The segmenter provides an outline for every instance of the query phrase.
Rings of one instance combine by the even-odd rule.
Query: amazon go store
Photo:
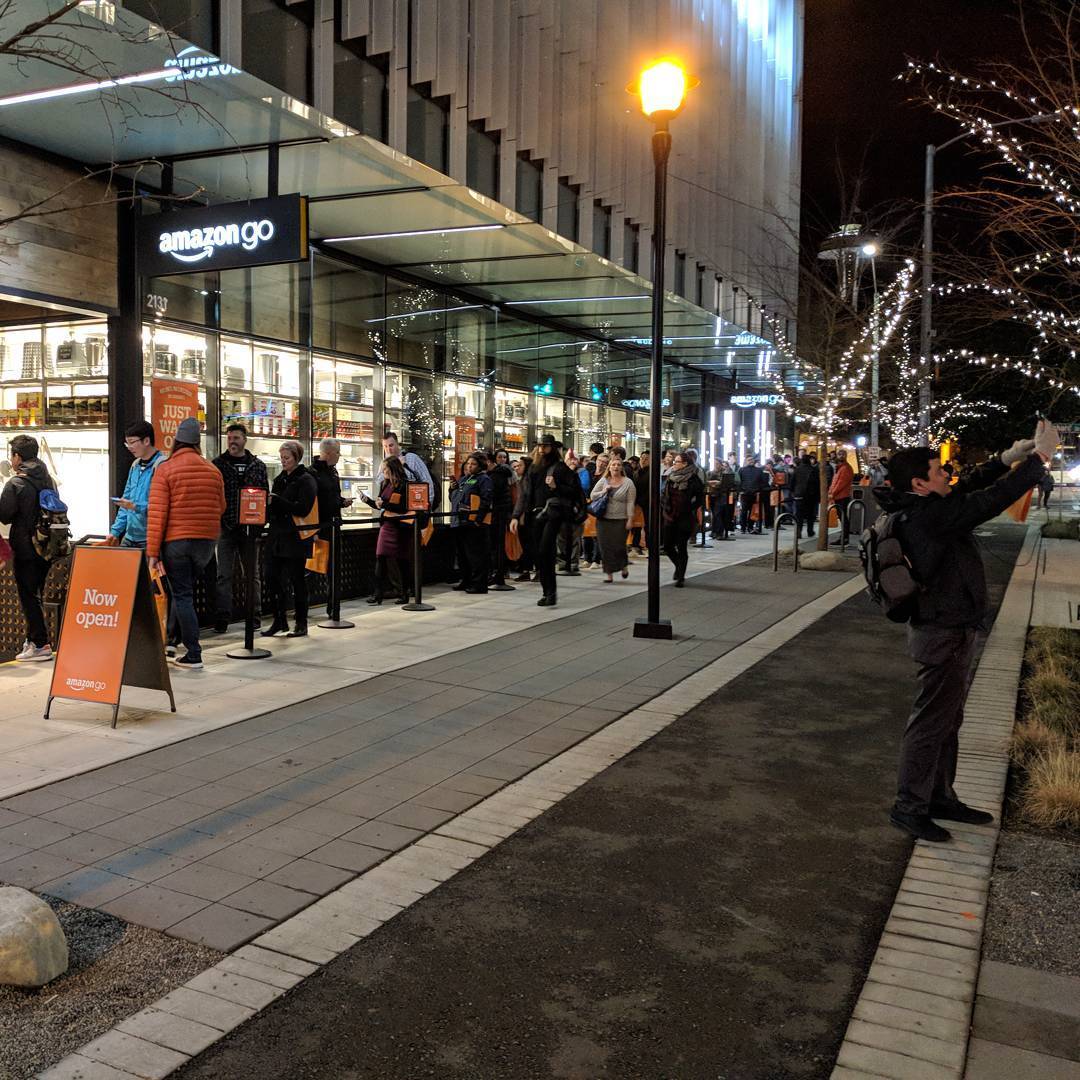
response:
[[[14,264],[0,267],[0,423],[9,437],[21,431],[39,438],[42,457],[59,482],[75,536],[104,534],[110,525],[110,496],[120,493],[131,460],[123,446],[123,429],[136,418],[152,419],[160,446],[167,451],[180,418],[197,415],[204,432],[203,451],[210,458],[222,450],[226,426],[238,420],[249,430],[249,448],[277,475],[282,440],[298,439],[309,461],[324,437],[337,437],[343,447],[339,470],[345,495],[372,490],[381,460],[381,436],[390,429],[428,462],[444,493],[467,454],[480,447],[504,446],[512,455],[526,454],[544,433],[583,453],[592,442],[625,446],[631,455],[647,448],[649,394],[647,350],[613,344],[319,245],[308,243],[306,199],[290,196],[162,212],[150,196],[131,206],[101,205],[33,226],[33,241],[18,245]],[[679,372],[664,383],[664,443],[699,445],[702,377]],[[346,530],[342,553],[343,595],[356,597],[369,589],[374,560],[372,530]],[[23,628],[8,569],[0,598],[0,656],[18,648]],[[437,539],[426,553],[427,570],[439,575],[443,543]],[[346,511],[347,521],[363,521],[369,512],[359,499]]]

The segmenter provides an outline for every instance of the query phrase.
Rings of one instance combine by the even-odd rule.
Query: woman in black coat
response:
[[[527,531],[531,538],[531,548],[543,594],[537,606],[555,606],[557,602],[555,568],[557,539],[562,525],[571,520],[576,508],[583,502],[583,492],[578,478],[561,459],[559,443],[549,434],[544,436],[534,451],[532,464],[519,485],[519,493],[510,527],[513,532]]]
[[[315,476],[301,464],[303,449],[297,441],[287,440],[281,444],[279,453],[283,470],[272,483],[268,511],[268,534],[266,546],[268,585],[273,595],[275,617],[270,628],[262,632],[262,636],[302,637],[307,635],[308,599],[305,562],[312,554],[312,537],[303,538],[293,519],[307,516],[317,501],[318,487]],[[287,620],[288,588],[291,582],[294,611],[294,628],[290,631]]]
[[[683,452],[676,455],[671,469],[666,476],[661,494],[661,514],[664,550],[673,563],[675,568],[674,579],[676,587],[683,587],[688,561],[688,543],[697,528],[697,514],[704,501],[704,485],[694,465]]]

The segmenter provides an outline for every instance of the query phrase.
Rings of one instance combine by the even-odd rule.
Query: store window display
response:
[[[5,442],[18,433],[32,435],[39,442],[39,456],[56,480],[69,507],[69,517],[76,535],[106,532],[109,523],[107,477],[109,403],[107,325],[100,321],[59,321],[7,327],[0,330],[0,427],[5,429]]]
[[[494,393],[494,445],[504,447],[513,454],[521,455],[528,452],[531,448],[527,446],[529,400],[527,394],[497,387]]]
[[[371,511],[357,496],[370,490],[375,472],[376,459],[374,414],[375,398],[375,371],[373,367],[339,358],[315,355],[312,366],[313,391],[312,418],[312,455],[317,454],[320,440],[335,437],[340,443],[341,457],[337,465],[343,497],[355,499],[341,514],[346,519],[370,516]]]
[[[487,388],[476,382],[447,378],[443,383],[443,471],[444,481],[447,485],[451,477],[460,477],[464,461],[476,450],[486,445],[485,415],[487,406],[488,393]],[[448,499],[448,489],[442,494]]]

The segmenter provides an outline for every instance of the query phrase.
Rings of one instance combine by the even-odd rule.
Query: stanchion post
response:
[[[257,534],[260,527],[248,525],[245,529],[245,623],[244,648],[229,650],[225,656],[236,659],[260,659],[272,657],[272,653],[268,649],[256,648],[254,643],[256,594],[255,587],[257,557]]]
[[[355,627],[355,623],[340,618],[341,597],[340,580],[340,541],[341,517],[336,515],[331,522],[330,539],[330,551],[328,571],[328,618],[316,624],[321,628],[334,629],[346,629]]]
[[[422,530],[420,526],[419,515],[414,512],[412,529],[413,535],[413,559],[414,597],[413,601],[402,606],[402,610],[409,611],[431,611],[436,610],[434,606],[423,602],[422,597],[422,551],[421,536]]]

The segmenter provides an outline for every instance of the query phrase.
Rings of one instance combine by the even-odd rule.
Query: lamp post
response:
[[[878,308],[878,287],[876,273],[876,258],[880,251],[879,245],[872,241],[863,245],[862,252],[871,262],[873,293],[872,323],[873,349],[871,376],[871,406],[870,429],[870,446],[879,447],[880,384],[880,360],[879,351],[880,339],[879,335],[880,327]]]
[[[652,257],[652,312],[650,390],[650,444],[647,591],[647,617],[635,620],[634,637],[671,640],[672,634],[671,621],[660,619],[660,468],[661,462],[663,375],[662,368],[667,166],[671,148],[670,120],[682,108],[687,89],[697,82],[688,77],[683,67],[672,59],[663,59],[651,63],[643,69],[637,83],[627,88],[629,92],[639,95],[643,114],[653,121],[652,151],[654,164],[654,223]]]

